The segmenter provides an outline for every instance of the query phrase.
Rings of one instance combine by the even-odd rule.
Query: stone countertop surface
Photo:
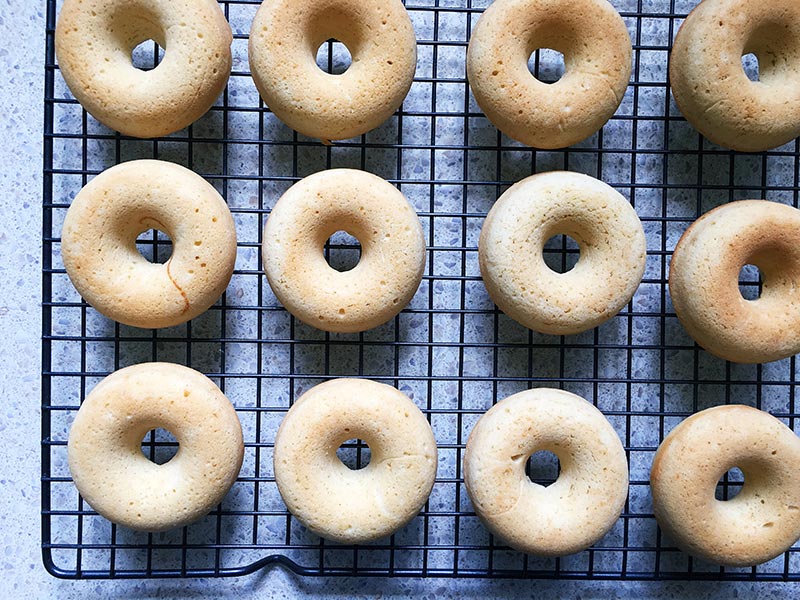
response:
[[[241,578],[156,581],[64,581],[53,578],[43,569],[40,550],[40,427],[41,235],[44,14],[44,0],[0,0],[0,65],[4,82],[0,89],[4,109],[0,121],[4,143],[0,144],[0,176],[6,200],[0,212],[0,271],[6,292],[0,303],[2,361],[0,427],[5,453],[0,465],[0,517],[3,533],[0,554],[0,597],[5,598],[129,598],[168,598],[231,597],[284,598],[306,596],[324,598],[542,598],[676,598],[795,597],[798,588],[793,584],[674,582],[520,581],[438,579],[302,578],[277,568]]]

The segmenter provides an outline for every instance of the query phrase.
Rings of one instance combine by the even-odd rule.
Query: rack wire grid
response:
[[[671,100],[667,79],[668,52],[676,31],[697,0],[612,0],[630,29],[635,70],[620,109],[603,130],[585,142],[561,151],[537,151],[499,134],[473,102],[464,73],[469,35],[489,0],[409,0],[407,6],[418,37],[419,63],[415,82],[402,108],[384,125],[356,139],[327,146],[289,130],[262,104],[248,72],[247,37],[258,1],[234,0],[219,2],[234,30],[234,68],[227,90],[210,113],[188,129],[158,140],[132,140],[103,127],[81,110],[61,79],[54,53],[54,29],[59,2],[47,0],[43,231],[42,524],[44,563],[52,574],[67,578],[236,576],[277,564],[304,575],[411,576],[600,579],[800,580],[799,547],[755,569],[722,568],[687,557],[659,532],[653,516],[647,476],[655,450],[667,432],[685,417],[711,405],[739,402],[765,409],[796,427],[796,359],[756,366],[728,364],[701,351],[678,325],[667,290],[668,263],[679,236],[698,215],[722,203],[741,198],[767,198],[797,206],[800,154],[797,142],[764,154],[740,154],[709,144],[684,121]],[[201,174],[223,194],[235,218],[239,238],[238,261],[230,287],[217,306],[188,324],[158,331],[139,330],[108,321],[83,302],[68,280],[60,256],[60,228],[71,199],[90,178],[118,162],[145,157],[175,161]],[[246,437],[242,474],[224,501],[199,523],[167,533],[143,534],[109,524],[78,496],[65,461],[67,432],[82,399],[100,379],[122,366],[153,360],[188,364],[212,377],[236,406]],[[613,530],[590,549],[564,558],[537,558],[509,550],[478,522],[464,489],[461,464],[466,438],[479,416],[500,398],[537,385],[564,388],[591,400],[609,418],[623,441],[630,464],[630,496]],[[511,184],[531,174],[555,169],[578,170],[606,181],[630,199],[643,221],[648,242],[647,270],[641,286],[627,309],[595,330],[569,337],[539,335],[506,318],[490,301],[479,276],[476,240],[491,203]],[[280,421],[299,394],[321,381],[338,376],[366,377],[398,386],[425,412],[434,430],[440,453],[438,476],[429,502],[409,526],[376,544],[340,546],[312,536],[287,511],[277,492],[272,467],[273,440]],[[418,211],[428,242],[426,275],[411,305],[390,323],[359,335],[324,334],[295,320],[277,302],[262,273],[259,254],[263,226],[273,204],[290,185],[315,171],[350,166],[379,174],[400,188]],[[545,256],[553,268],[565,270],[578,259],[577,246],[563,236],[548,243]],[[325,247],[332,265],[344,268],[358,258],[358,245],[340,234]],[[175,453],[175,439],[159,430],[143,440],[143,451],[159,463]],[[531,68],[540,79],[553,81],[560,73],[556,54],[543,50],[532,55]],[[156,233],[142,236],[139,247],[151,261],[169,257],[169,239]],[[339,73],[347,63],[342,47],[329,41],[320,48],[319,65]],[[552,458],[527,465],[535,481],[553,481],[558,465]],[[347,465],[361,466],[369,452],[355,440],[339,452]],[[133,52],[137,66],[153,68],[161,53],[151,44]],[[758,295],[758,270],[745,268],[741,288],[746,298]],[[730,472],[717,489],[721,499],[741,485],[741,472]],[[745,57],[745,68],[755,77],[753,57]]]

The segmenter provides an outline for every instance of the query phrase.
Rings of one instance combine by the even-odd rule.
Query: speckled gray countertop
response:
[[[678,598],[793,597],[798,593],[794,584],[647,582],[514,581],[415,579],[304,579],[276,568],[238,579],[218,580],[126,581],[73,582],[58,580],[45,573],[40,556],[40,399],[42,130],[44,35],[44,1],[0,0],[0,69],[4,82],[0,89],[2,100],[0,159],[4,205],[0,213],[0,272],[7,291],[0,305],[2,359],[0,425],[4,451],[0,468],[0,516],[3,538],[0,554],[0,598],[17,598],[152,597],[246,597],[285,598],[303,595],[338,598],[452,598],[461,597],[534,598],[559,597],[563,598],[628,597]]]

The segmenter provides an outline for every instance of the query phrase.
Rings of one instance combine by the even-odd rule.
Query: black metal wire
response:
[[[409,1],[407,7],[419,28],[421,64],[432,64],[430,72],[419,70],[410,101],[382,129],[327,148],[280,125],[252,92],[245,56],[248,24],[260,1],[232,0],[219,2],[234,26],[235,67],[229,87],[208,116],[183,132],[149,142],[135,141],[98,126],[65,91],[55,59],[53,42],[58,0],[47,0],[46,28],[43,221],[42,516],[43,561],[49,572],[64,579],[238,576],[276,564],[303,575],[411,576],[594,579],[800,580],[799,547],[774,561],[752,569],[724,569],[687,558],[657,531],[649,502],[648,467],[660,440],[679,420],[713,403],[743,401],[766,409],[795,427],[796,360],[749,368],[722,363],[700,351],[678,328],[666,285],[670,254],[682,229],[712,205],[747,196],[782,199],[798,206],[800,147],[796,144],[759,155],[742,155],[710,145],[688,127],[670,101],[666,69],[669,45],[690,6],[678,0],[654,2],[615,0],[629,27],[634,47],[634,79],[617,115],[604,131],[579,147],[549,153],[522,147],[498,133],[485,136],[487,122],[470,97],[463,65],[470,30],[488,2]],[[131,157],[159,157],[185,164],[214,183],[227,199],[239,227],[240,258],[229,293],[205,315],[182,327],[148,333],[104,321],[72,291],[60,261],[60,221],[73,196],[94,174]],[[246,429],[246,464],[228,499],[200,523],[166,534],[139,535],[112,525],[97,515],[78,496],[66,468],[66,438],[69,424],[87,391],[105,375],[129,363],[162,359],[185,363],[212,376],[233,400]],[[515,390],[541,385],[571,389],[595,402],[618,428],[631,465],[631,493],[617,528],[590,550],[564,559],[540,559],[513,552],[485,532],[468,503],[461,473],[462,452],[472,424],[488,406]],[[549,337],[522,330],[488,303],[476,269],[476,233],[492,200],[523,175],[555,168],[583,170],[608,182],[627,195],[642,217],[649,238],[648,267],[640,293],[612,323],[582,336]],[[368,546],[338,546],[311,536],[288,514],[277,493],[270,465],[276,427],[299,393],[322,380],[341,375],[367,377],[393,384],[415,398],[436,431],[442,461],[433,494],[417,519],[390,539]],[[385,327],[353,336],[318,333],[290,318],[265,286],[258,259],[263,223],[280,192],[310,172],[343,164],[368,170],[378,168],[414,202],[428,233],[428,270],[413,304]],[[161,461],[177,444],[155,432],[143,442],[146,454]],[[168,255],[167,239],[154,233],[140,240],[142,253],[155,258]],[[564,240],[546,250],[562,269],[574,262],[577,251]],[[357,440],[344,448],[345,461],[359,467],[369,454]],[[358,246],[332,242],[325,250],[332,263]],[[741,484],[726,476],[720,487],[721,498]],[[741,286],[758,290],[759,282],[751,276]],[[658,78],[644,64],[664,65]],[[327,44],[328,69],[333,66],[333,44]],[[249,202],[241,203],[242,190],[249,190]],[[242,366],[239,353],[254,359]],[[244,118],[252,127],[236,126]]]

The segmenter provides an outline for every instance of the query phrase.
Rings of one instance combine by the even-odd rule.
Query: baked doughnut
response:
[[[188,126],[208,111],[224,89],[231,71],[231,30],[216,0],[64,0],[56,28],[55,42],[59,68],[70,90],[89,113],[105,125],[127,135],[143,138],[167,135]],[[163,59],[157,68],[148,72],[133,67],[132,53],[138,44],[150,39],[156,41],[165,51]]]
[[[795,291],[800,287],[800,211],[788,205],[760,200],[736,201],[716,208],[699,218],[683,235],[676,246],[670,265],[669,288],[676,314],[687,332],[706,350],[724,359],[741,363],[762,363],[789,357],[800,351],[800,299]],[[739,272],[748,263],[760,268],[763,282],[761,297],[755,300],[746,300],[738,289]]]
[[[70,431],[68,443],[68,463],[75,484],[86,502],[101,515],[113,522],[140,531],[161,531],[186,525],[201,518],[222,500],[238,476],[243,461],[243,442],[241,426],[233,406],[213,382],[197,371],[180,365],[164,363],[145,363],[121,369],[102,380],[86,398],[79,410]],[[177,454],[165,464],[159,465],[147,459],[140,448],[143,437],[154,428],[164,428],[174,435],[180,445]]]
[[[489,212],[482,229],[479,244],[479,259],[481,274],[490,296],[503,312],[530,329],[543,333],[559,335],[575,334],[595,327],[617,314],[630,300],[642,279],[646,258],[646,242],[642,225],[630,203],[610,186],[587,175],[569,172],[551,172],[534,175],[515,184],[502,195]],[[543,248],[548,239],[559,234],[571,236],[580,247],[580,257],[574,268],[564,273],[556,273],[544,263]]]
[[[765,2],[742,0],[703,0],[688,16],[678,31],[670,57],[670,77],[673,96],[679,108],[688,121],[708,139],[720,145],[740,151],[762,151],[785,144],[800,135],[800,3],[796,0],[772,0]],[[743,68],[742,55],[754,53],[759,60],[759,81],[750,81]]]
[[[410,399],[393,387],[364,379],[337,379],[320,384],[307,391],[289,410],[276,435],[274,451],[274,472],[279,492],[292,514],[316,535],[342,543],[363,543],[390,535],[404,526],[417,514],[429,497],[437,471],[437,449],[432,430],[424,415]],[[371,458],[367,467],[351,471],[336,455],[337,450],[343,442],[356,438],[364,440],[370,448]]]
[[[692,415],[673,429],[656,452],[650,476],[654,513],[660,527],[680,549],[692,555],[717,564],[729,566],[752,566],[769,560],[785,552],[800,536],[800,439],[783,423],[765,412],[747,406],[730,405],[713,407]],[[738,495],[726,501],[716,500],[715,489],[720,478],[735,466],[744,473],[744,483]]]
[[[515,394],[499,402],[480,418],[469,436],[464,457],[464,478],[467,491],[478,516],[491,532],[519,551],[545,556],[562,556],[588,548],[608,532],[621,514],[628,492],[628,473],[626,455],[616,431],[598,409],[578,396],[562,390],[539,388]],[[556,482],[546,487],[535,483],[524,473],[528,457],[539,451],[551,451],[560,460],[560,472]]]
[[[468,47],[467,60],[468,80],[476,101],[491,122],[506,135],[529,146],[551,149],[569,146],[592,136],[611,118],[623,99],[631,73],[632,46],[625,22],[607,0],[496,0],[485,11],[474,28]],[[537,80],[528,69],[528,61],[532,51],[548,47],[564,55],[565,73],[557,83],[549,84]]]
[[[416,39],[410,18],[400,0],[270,0],[261,4],[252,25],[249,44],[250,67],[256,86],[267,105],[278,118],[302,134],[324,140],[341,140],[361,135],[385,122],[402,103],[410,89],[416,68]],[[345,73],[337,75],[326,73],[317,66],[316,53],[321,44],[331,38],[341,41],[352,54],[352,64]]]
[[[360,332],[383,324],[398,314],[414,295],[421,281],[426,261],[424,236],[420,222],[413,208],[399,190],[381,178],[360,170],[335,169],[314,174],[302,180],[289,189],[274,206],[264,229],[263,261],[269,283],[281,303],[298,319],[317,328],[333,332]],[[357,238],[361,245],[361,259],[354,269],[340,273],[326,262],[322,249],[329,237],[341,229]]]
[[[98,175],[78,193],[67,212],[62,229],[61,251],[63,262],[70,279],[84,299],[102,314],[121,323],[142,328],[160,328],[173,326],[194,318],[207,310],[224,292],[232,275],[236,254],[236,232],[230,211],[216,190],[202,178],[184,167],[163,161],[139,160],[117,165]],[[165,264],[150,263],[136,249],[136,236],[150,229],[156,229],[168,235],[173,243],[173,253]]]

